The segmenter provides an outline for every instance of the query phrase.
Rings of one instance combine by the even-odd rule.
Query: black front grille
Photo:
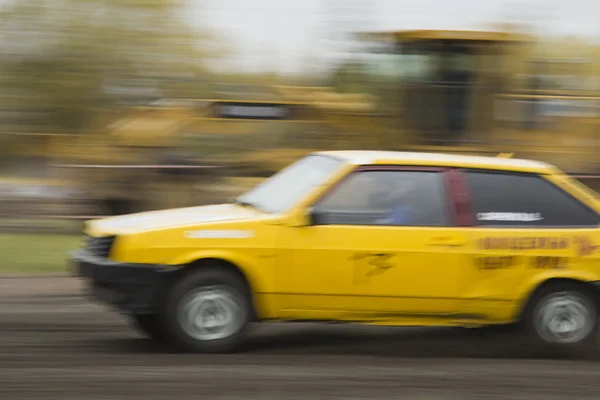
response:
[[[85,250],[90,254],[94,256],[104,258],[108,258],[113,244],[116,237],[115,236],[103,237],[93,237],[85,234]]]

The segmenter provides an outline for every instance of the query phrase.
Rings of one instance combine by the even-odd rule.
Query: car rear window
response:
[[[596,212],[551,182],[536,174],[499,172],[493,171],[472,171],[467,171],[467,181],[473,201],[478,225],[485,226],[552,227],[596,227],[600,222],[600,218]]]

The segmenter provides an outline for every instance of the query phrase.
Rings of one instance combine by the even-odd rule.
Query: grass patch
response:
[[[66,259],[68,251],[78,248],[81,241],[81,235],[37,234],[0,234],[0,273],[49,273],[66,272]]]
[[[81,232],[82,226],[82,222],[78,221],[55,219],[46,218],[44,219],[22,218],[4,218],[0,220],[0,229],[7,229],[30,228],[31,232],[35,232],[36,230],[43,233],[50,231],[69,233],[77,233]]]

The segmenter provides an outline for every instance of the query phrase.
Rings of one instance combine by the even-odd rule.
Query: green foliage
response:
[[[6,44],[1,50],[1,70],[0,79],[3,89],[0,99],[0,109],[13,111],[18,117],[12,119],[12,125],[26,131],[67,132],[80,132],[97,109],[110,107],[127,102],[149,101],[185,88],[181,81],[197,82],[205,73],[202,62],[215,53],[205,51],[205,43],[212,40],[208,35],[192,30],[182,19],[183,8],[176,0],[14,0],[1,15],[2,21],[0,32]]]
[[[3,261],[0,270],[0,274],[5,273],[67,273],[67,267],[66,263],[68,252],[77,248],[80,246],[81,238],[77,235],[64,235],[48,234],[44,235],[20,234],[0,234],[0,249],[3,255]],[[31,251],[34,246],[36,251]]]

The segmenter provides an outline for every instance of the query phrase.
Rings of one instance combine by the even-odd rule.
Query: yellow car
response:
[[[148,335],[194,352],[229,352],[239,348],[251,323],[261,321],[337,321],[360,324],[476,327],[515,324],[537,344],[563,349],[584,349],[593,343],[598,320],[600,277],[600,206],[595,193],[548,164],[526,160],[420,153],[361,151],[312,152],[228,204],[139,213],[90,221],[84,226],[85,245],[69,256],[76,275],[88,279],[94,297],[130,315],[139,328]]]

